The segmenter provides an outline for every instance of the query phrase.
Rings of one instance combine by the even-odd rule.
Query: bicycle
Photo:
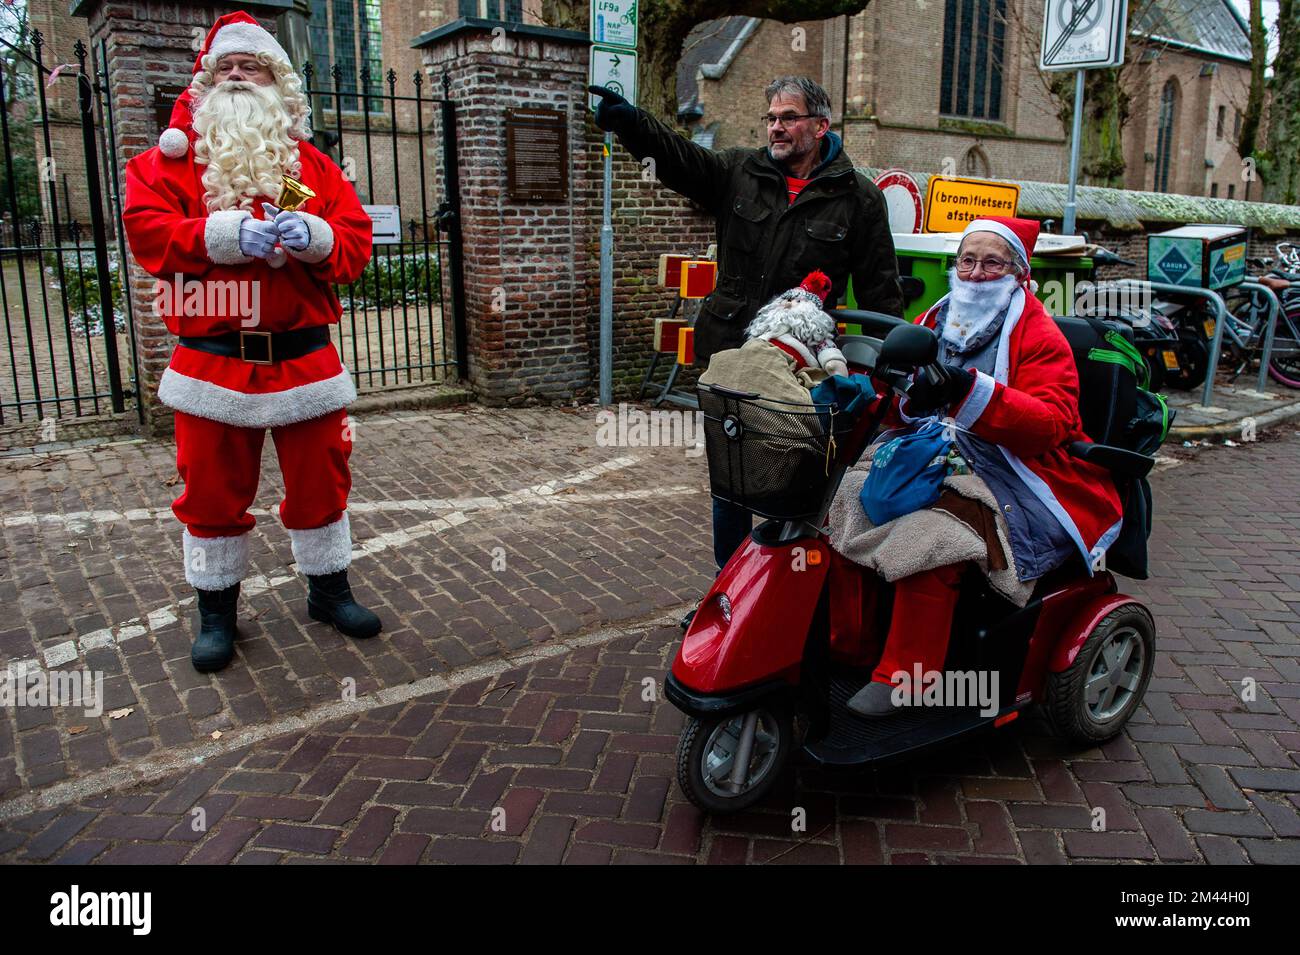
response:
[[[1300,274],[1288,270],[1272,269],[1265,274],[1251,275],[1250,279],[1271,289],[1280,303],[1268,369],[1270,377],[1287,387],[1300,389]],[[1228,311],[1223,332],[1223,344],[1238,364],[1229,377],[1233,380],[1248,368],[1262,360],[1263,346],[1271,307],[1265,292],[1239,286],[1224,292],[1224,298]],[[1300,248],[1288,242],[1279,242],[1275,248],[1281,261],[1300,270]],[[1249,262],[1260,269],[1268,269],[1273,260],[1253,257]],[[1213,330],[1212,321],[1207,323],[1207,333]]]

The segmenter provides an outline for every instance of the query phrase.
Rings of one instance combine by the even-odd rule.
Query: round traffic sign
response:
[[[905,171],[900,169],[890,169],[884,171],[875,179],[875,183],[881,190],[885,198],[891,232],[911,234],[920,232],[923,219],[923,206],[920,188],[915,179]]]

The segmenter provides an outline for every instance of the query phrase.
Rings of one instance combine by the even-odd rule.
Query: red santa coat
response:
[[[1087,441],[1078,408],[1079,384],[1073,353],[1062,332],[1038,299],[1021,288],[1014,294],[998,342],[994,375],[979,372],[970,394],[950,413],[958,426],[999,447],[1008,464],[1070,534],[1090,570],[1119,534],[1123,510],[1120,496],[1108,470],[1070,456],[1066,447],[1075,440]],[[916,321],[933,329],[941,301]]]
[[[128,161],[123,219],[131,250],[144,270],[167,283],[200,281],[204,290],[246,289],[250,286],[216,284],[257,282],[257,324],[231,306],[225,294],[180,295],[192,304],[182,315],[165,308],[163,317],[169,331],[180,336],[211,336],[244,330],[282,332],[338,323],[342,310],[332,284],[357,281],[371,255],[372,227],[354,188],[335,164],[307,142],[298,143],[301,172],[297,178],[317,194],[298,211],[309,228],[309,244],[302,252],[290,250],[279,268],[240,253],[238,235],[241,221],[250,215],[265,219],[259,200],[251,213],[245,210],[206,211],[202,171],[188,142],[171,144],[164,138],[167,153],[156,146]],[[266,428],[312,419],[349,405],[357,392],[333,344],[306,355],[265,365],[177,346],[159,387],[159,400],[173,409],[236,426]],[[173,115],[173,125],[190,111],[182,101]],[[164,289],[158,300],[174,305],[178,298]],[[187,140],[194,138],[187,122],[183,127]]]

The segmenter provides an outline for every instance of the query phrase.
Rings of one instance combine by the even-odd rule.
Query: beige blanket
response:
[[[890,582],[937,567],[971,561],[979,567],[995,591],[1022,608],[1032,594],[1034,582],[1021,582],[1016,573],[1007,524],[990,489],[977,475],[951,475],[943,481],[945,488],[988,509],[996,523],[996,535],[1001,554],[981,529],[940,507],[924,508],[879,526],[870,523],[859,497],[869,469],[872,449],[867,449],[859,463],[847,472],[828,513],[831,547],[851,561],[871,569]]]

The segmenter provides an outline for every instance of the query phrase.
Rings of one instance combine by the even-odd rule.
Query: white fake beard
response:
[[[834,321],[820,306],[802,297],[785,298],[780,296],[762,307],[746,330],[748,338],[775,338],[781,335],[789,335],[811,348],[816,345],[833,338],[836,330]]]
[[[296,177],[299,166],[298,146],[290,134],[293,121],[285,107],[284,99],[276,85],[261,86],[245,81],[226,81],[206,92],[194,112],[193,128],[199,137],[194,146],[196,161],[207,166],[202,177],[208,210],[251,209],[256,197],[278,197],[285,173]]]
[[[976,282],[960,278],[955,269],[950,270],[950,292],[947,317],[941,337],[958,351],[964,351],[968,342],[975,338],[1007,308],[1020,282],[1019,277],[1013,274],[992,280]]]

